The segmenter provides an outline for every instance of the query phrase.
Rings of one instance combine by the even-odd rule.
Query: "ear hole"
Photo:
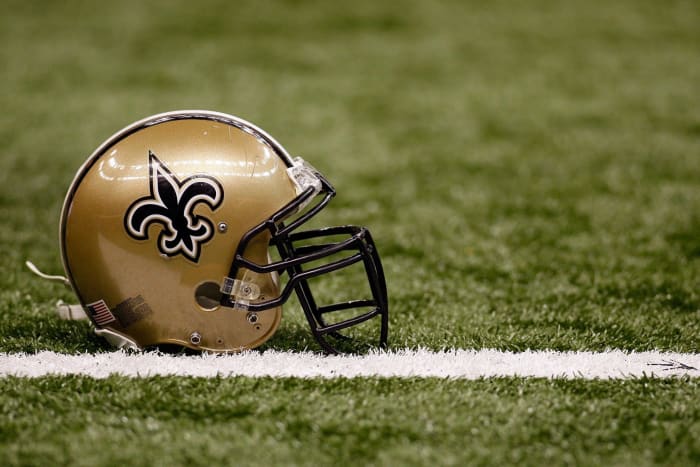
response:
[[[200,284],[195,291],[195,299],[198,305],[203,309],[207,311],[215,311],[219,306],[222,295],[219,289],[219,285],[215,282],[210,281]]]

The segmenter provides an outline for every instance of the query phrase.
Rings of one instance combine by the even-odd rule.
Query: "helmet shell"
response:
[[[273,335],[281,320],[281,306],[250,315],[245,310],[219,306],[216,291],[223,278],[227,276],[238,244],[245,233],[268,218],[296,197],[295,188],[287,173],[292,159],[275,140],[254,125],[229,115],[202,111],[182,111],[156,115],[133,124],[114,135],[97,149],[78,172],[68,192],[61,215],[60,240],[64,268],[78,297],[97,326],[129,338],[140,347],[175,344],[200,350],[235,351],[259,346]],[[236,279],[257,285],[261,301],[279,294],[278,276],[274,273],[261,274],[242,269]],[[269,234],[262,234],[247,246],[244,257],[261,264],[268,262]],[[95,309],[105,305],[110,313],[95,319]],[[151,215],[145,216],[135,208],[148,204]]]

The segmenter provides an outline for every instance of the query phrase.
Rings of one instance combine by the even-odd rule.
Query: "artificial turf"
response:
[[[700,334],[700,5],[693,1],[378,2],[359,0],[346,4],[316,1],[25,2],[6,0],[0,8],[0,352],[47,350],[70,352],[109,350],[84,324],[59,321],[51,312],[56,299],[73,300],[71,292],[33,277],[22,264],[28,257],[49,273],[61,272],[57,235],[60,204],[77,168],[104,139],[130,122],[168,109],[201,108],[233,113],[266,129],[293,154],[302,154],[331,180],[339,194],[313,225],[354,224],[369,225],[384,261],[391,305],[390,347],[603,350],[609,348],[698,352]],[[1,464],[301,463],[319,463],[430,464],[698,464],[698,380],[608,382],[503,380],[475,382],[366,380],[354,381],[124,379],[50,378],[28,380],[2,379]],[[288,304],[280,331],[264,347],[275,349],[316,349],[296,304]],[[316,285],[330,299],[346,290],[344,281],[329,277]]]
[[[387,268],[392,314],[392,346],[596,349],[610,348],[697,351],[700,331],[698,283],[700,268],[700,78],[698,8],[695,2],[538,2],[534,3],[406,2],[403,6],[358,0],[351,8],[323,2],[258,2],[248,5],[226,2],[115,3],[101,6],[72,2],[3,2],[0,24],[3,85],[0,101],[0,265],[1,350],[77,349],[84,344],[84,329],[56,323],[48,315],[56,297],[71,300],[71,293],[37,280],[22,265],[28,257],[49,272],[61,272],[56,236],[60,206],[76,169],[103,139],[132,121],[156,112],[181,108],[207,108],[235,114],[261,125],[294,154],[302,154],[334,182],[339,194],[317,224],[354,223],[371,227]],[[273,348],[295,348],[304,325],[292,303]],[[331,293],[343,283],[320,285]]]
[[[11,378],[0,379],[0,450],[6,465],[213,465],[337,465],[345,461],[358,465],[546,465],[688,465],[700,463],[700,384],[698,379],[603,381],[495,379],[477,381],[370,379],[307,380],[262,378],[197,379],[193,378],[152,378],[137,381],[115,376],[102,381],[84,377],[48,377],[30,380]]]

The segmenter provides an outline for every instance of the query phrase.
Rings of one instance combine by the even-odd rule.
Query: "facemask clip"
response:
[[[256,284],[252,282],[235,279],[228,277],[224,277],[220,290],[223,295],[234,297],[234,308],[244,311],[248,311],[248,306],[251,300],[257,299],[260,295],[260,287]]]
[[[296,194],[299,195],[304,192],[310,187],[313,187],[314,193],[318,193],[322,190],[322,185],[320,173],[312,166],[305,161],[301,157],[297,157],[293,160],[294,165],[286,170],[288,175],[295,186]]]

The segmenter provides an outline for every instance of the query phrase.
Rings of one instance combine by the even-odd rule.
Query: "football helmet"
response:
[[[97,333],[117,345],[140,349],[171,344],[202,351],[229,352],[258,347],[274,335],[280,323],[283,305],[295,292],[315,340],[328,354],[347,348],[345,330],[360,325],[379,328],[378,346],[386,347],[388,330],[388,298],[383,268],[370,232],[364,227],[342,226],[305,230],[301,228],[327,205],[336,192],[326,178],[300,158],[292,158],[282,146],[262,129],[238,117],[209,111],[177,111],[155,115],[131,124],[101,144],[78,171],[67,193],[60,219],[60,248],[65,274]],[[352,268],[362,268],[363,297],[319,304],[311,280]],[[350,284],[335,282],[337,288],[344,289]]]

